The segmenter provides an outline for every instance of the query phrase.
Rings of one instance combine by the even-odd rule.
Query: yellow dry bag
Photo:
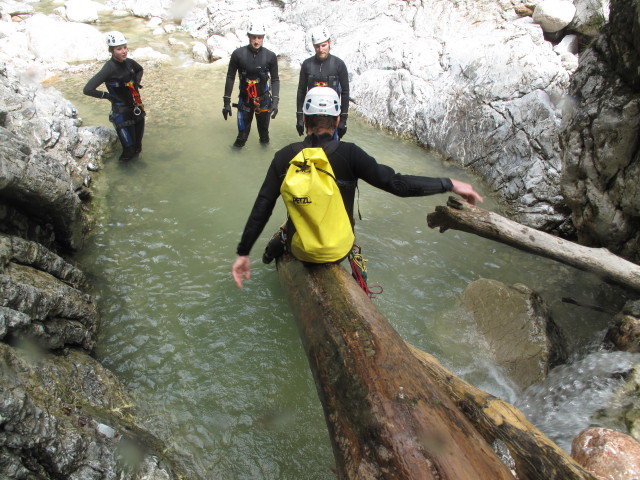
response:
[[[323,148],[304,148],[290,161],[290,165],[281,187],[280,191],[295,231],[290,239],[291,253],[299,260],[315,263],[330,263],[343,259],[352,249],[354,242],[353,229],[331,166]]]

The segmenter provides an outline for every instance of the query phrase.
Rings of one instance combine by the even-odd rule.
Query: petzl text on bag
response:
[[[291,241],[291,253],[300,260],[315,263],[328,263],[337,261],[343,258],[351,251],[354,241],[353,229],[331,167],[323,148],[304,148],[290,161],[290,165],[280,190],[290,218],[295,228]]]

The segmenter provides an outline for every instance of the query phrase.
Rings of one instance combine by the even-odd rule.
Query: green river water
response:
[[[322,411],[295,324],[279,284],[274,265],[263,265],[260,259],[266,240],[284,219],[284,208],[280,203],[253,253],[252,277],[240,291],[231,280],[230,268],[245,221],[275,150],[298,139],[294,126],[296,71],[283,65],[280,112],[272,122],[270,146],[260,146],[255,128],[244,150],[230,147],[236,135],[235,116],[225,123],[221,114],[225,65],[146,67],[142,95],[148,114],[141,157],[127,164],[118,162],[119,147],[94,177],[95,203],[100,213],[98,226],[77,260],[91,276],[102,319],[97,357],[127,385],[144,413],[146,424],[208,479],[334,480],[332,453]],[[620,305],[619,292],[586,273],[472,235],[451,231],[442,234],[427,227],[425,216],[447,200],[445,195],[402,200],[364,184],[360,185],[360,209],[364,220],[357,222],[356,236],[368,261],[369,284],[382,286],[385,292],[373,300],[397,331],[414,345],[437,356],[444,365],[476,385],[513,403],[520,394],[491,362],[491,353],[466,314],[458,307],[459,294],[471,281],[485,277],[508,283],[523,283],[539,291],[551,307],[556,321],[569,336],[574,356],[599,339],[611,315],[563,303],[560,298],[569,296],[582,303]],[[406,174],[455,177],[473,183],[486,198],[483,207],[500,213],[498,202],[480,181],[411,141],[376,130],[353,113],[345,140],[357,143],[379,160]],[[81,94],[83,84],[100,66],[53,82],[77,108],[85,125],[110,125],[107,120],[108,104]]]

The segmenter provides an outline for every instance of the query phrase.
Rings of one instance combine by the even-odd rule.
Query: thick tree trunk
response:
[[[305,266],[286,254],[278,260],[279,276],[292,308],[314,377],[324,411],[337,464],[338,478],[342,480],[396,479],[409,480],[441,480],[514,479],[512,473],[497,457],[490,445],[496,437],[508,445],[517,458],[515,463],[519,480],[557,478],[595,480],[532,426],[511,406],[466,384],[439,365],[435,359],[405,343],[342,266],[334,265]]]
[[[602,248],[590,248],[568,241],[509,220],[499,215],[461,201],[454,197],[450,197],[447,206],[438,206],[435,211],[427,216],[427,222],[430,228],[439,227],[441,232],[452,229],[468,232],[555,260],[585,271],[589,271],[601,276],[604,280],[640,292],[640,266],[619,257]]]
[[[431,355],[410,345],[413,353],[421,362],[428,373],[449,395],[456,405],[467,417],[486,440],[491,443],[498,439],[507,446],[515,464],[514,468],[519,480],[579,479],[586,480],[596,480],[593,476],[585,471],[565,452],[550,440],[528,421],[521,412],[512,405],[477,388],[461,379],[446,369]]]
[[[278,261],[279,275],[297,320],[300,333],[315,379],[329,429],[338,471],[338,479],[366,480],[370,479],[441,480],[514,479],[509,470],[498,458],[490,446],[464,416],[438,384],[430,377],[406,344],[378,311],[345,269],[338,265],[306,266],[286,255]]]

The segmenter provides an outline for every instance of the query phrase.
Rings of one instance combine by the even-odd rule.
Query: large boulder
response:
[[[103,4],[89,0],[67,0],[61,10],[62,16],[69,21],[73,22],[90,23],[97,23],[99,20],[99,13],[107,9]]]
[[[68,22],[60,17],[53,15],[36,14],[21,23],[24,32],[28,39],[30,52],[37,58],[43,59],[51,63],[56,61],[65,62],[100,60],[105,60],[109,58],[109,54],[105,42],[103,34],[95,27],[82,23]]]
[[[544,32],[553,33],[561,30],[570,24],[574,17],[576,12],[576,8],[573,2],[564,0],[544,0],[536,5],[533,14],[533,21],[541,26]]]
[[[620,432],[603,428],[587,428],[578,434],[572,442],[571,455],[585,470],[591,473],[597,478],[609,480],[634,480],[640,478],[640,443],[633,438]]]
[[[551,317],[549,309],[540,296],[526,286],[520,284],[511,286],[489,279],[480,279],[471,283],[462,294],[462,303],[471,312],[480,332],[488,343],[497,365],[501,366],[512,381],[523,390],[527,387],[543,380],[551,367],[566,361],[567,355],[564,336]]]

